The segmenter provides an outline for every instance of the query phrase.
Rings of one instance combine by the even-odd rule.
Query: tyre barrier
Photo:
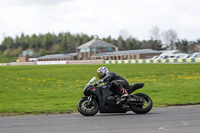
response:
[[[154,60],[148,59],[143,59],[127,60],[104,60],[104,64],[129,64],[127,63],[132,64],[130,63],[135,64],[140,64],[144,63],[148,64],[157,63],[200,63],[200,58],[191,58],[183,59],[179,58],[177,59],[152,59]]]
[[[8,64],[6,63],[0,63],[0,66],[8,66]]]

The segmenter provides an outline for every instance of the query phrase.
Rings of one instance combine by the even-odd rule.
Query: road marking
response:
[[[165,129],[170,127],[172,126],[165,126],[158,128],[161,130],[167,130],[169,129]]]
[[[183,125],[186,126],[190,124],[186,121],[183,121]]]
[[[169,130],[167,128],[173,127],[177,127],[175,126],[163,126],[157,129],[164,130]],[[187,121],[182,121],[182,124],[184,124],[179,126],[185,126],[189,125],[189,122]]]

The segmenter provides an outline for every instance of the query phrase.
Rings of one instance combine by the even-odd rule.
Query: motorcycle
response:
[[[144,83],[137,83],[133,84],[126,88],[125,88],[130,95],[126,98],[125,99],[121,99],[121,103],[117,104],[117,100],[122,97],[119,96],[119,95],[109,82],[104,82],[104,84],[100,86],[98,86],[98,82],[96,82],[93,86],[91,83],[96,81],[96,77],[93,77],[85,87],[83,91],[84,97],[83,97],[78,101],[77,108],[80,113],[85,116],[92,116],[98,113],[98,111],[101,113],[125,113],[128,111],[132,111],[138,114],[143,114],[147,113],[152,109],[153,103],[150,97],[147,95],[143,93],[136,93],[132,95],[130,94],[132,93],[138,89],[142,88],[144,85]]]

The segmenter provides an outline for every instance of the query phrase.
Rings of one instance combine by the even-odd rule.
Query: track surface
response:
[[[3,117],[0,117],[0,132],[3,133],[86,133],[90,132],[97,133],[132,133],[136,132],[143,133],[187,133],[191,133],[200,132],[200,105],[193,106],[172,107],[160,108],[153,108],[151,112],[147,114],[143,115],[139,115],[131,112],[124,114],[98,114],[92,117],[86,117],[79,114],[78,113],[74,114],[50,115],[28,116]]]

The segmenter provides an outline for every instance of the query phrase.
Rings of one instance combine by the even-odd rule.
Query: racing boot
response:
[[[126,100],[129,95],[127,91],[123,88],[119,91],[121,92],[121,97],[118,99],[116,104],[120,104],[121,102]]]

